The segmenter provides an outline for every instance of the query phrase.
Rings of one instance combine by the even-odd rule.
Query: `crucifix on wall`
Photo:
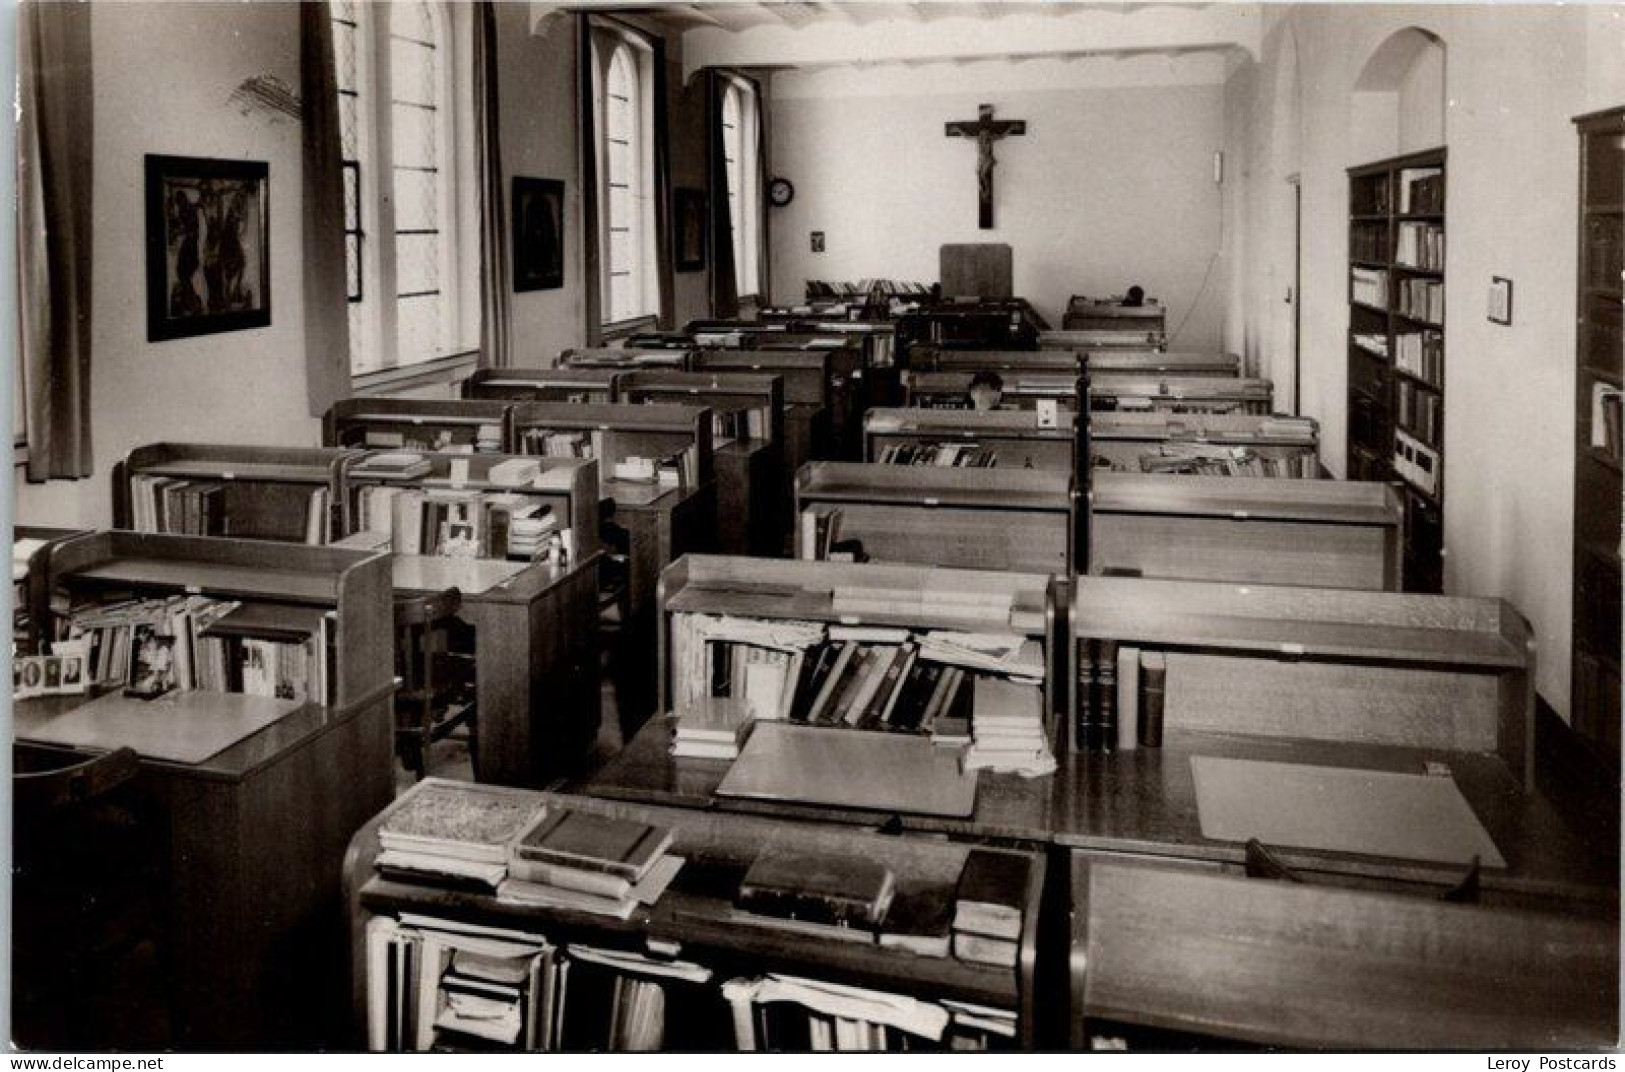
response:
[[[993,229],[993,170],[997,162],[994,156],[994,143],[1008,136],[1021,136],[1025,134],[1025,120],[993,120],[994,105],[982,103],[979,107],[979,118],[975,121],[953,121],[946,123],[945,136],[976,138],[978,151],[977,171],[979,192],[979,229]]]

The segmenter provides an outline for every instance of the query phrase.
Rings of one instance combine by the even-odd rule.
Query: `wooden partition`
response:
[[[701,372],[742,373],[776,376],[782,380],[784,397],[784,455],[787,466],[792,472],[808,461],[828,456],[832,446],[836,408],[836,386],[833,381],[832,355],[826,351],[738,349],[734,350],[702,350],[695,355],[694,369]]]
[[[1128,372],[1152,375],[1238,377],[1241,373],[1241,360],[1236,354],[1201,351],[1166,351],[1150,347],[1140,348],[1095,348],[1083,352],[1090,373]]]
[[[1180,414],[1138,411],[1107,411],[1090,414],[1091,454],[1095,465],[1129,473],[1147,469],[1143,459],[1181,453],[1181,448],[1212,448],[1219,451],[1242,451],[1267,460],[1266,468],[1281,470],[1281,475],[1309,478],[1325,475],[1318,459],[1318,422],[1296,418],[1281,419],[1249,414]]]
[[[1091,405],[1094,410],[1144,410],[1193,413],[1271,413],[1273,404],[1273,385],[1268,379],[1162,375],[1127,372],[1090,372]]]
[[[1401,586],[1402,507],[1397,494],[1389,484],[1290,480],[1255,477],[1172,476],[1097,471],[1090,474],[1089,517],[1090,572],[1133,571],[1143,576],[1397,591]]]
[[[462,397],[473,399],[603,404],[617,401],[620,372],[613,368],[566,367],[545,369],[480,369],[463,382]]]
[[[1001,470],[1040,469],[1073,473],[1079,452],[1076,414],[1059,413],[1054,426],[1040,426],[1036,412],[1011,410],[986,411],[904,408],[871,409],[865,419],[865,461],[917,465],[938,464],[941,457],[961,455],[961,465],[976,465],[991,457],[991,467]]]
[[[485,453],[500,453],[511,439],[508,404],[502,401],[461,399],[410,399],[359,397],[337,400],[323,418],[323,445],[331,448],[384,449],[415,451],[467,450]]]

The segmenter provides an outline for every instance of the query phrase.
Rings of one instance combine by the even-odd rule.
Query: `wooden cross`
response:
[[[979,229],[993,229],[993,169],[997,163],[993,150],[995,142],[1009,136],[1021,136],[1025,134],[1025,120],[993,120],[994,105],[982,103],[979,107],[978,121],[953,121],[946,123],[945,134],[950,137],[972,137],[977,140],[978,150],[977,170],[979,189]]]

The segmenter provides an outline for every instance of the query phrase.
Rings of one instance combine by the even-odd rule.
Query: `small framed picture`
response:
[[[1488,321],[1503,325],[1512,325],[1512,316],[1513,284],[1510,278],[1495,276],[1492,280],[1488,297]]]
[[[516,176],[512,180],[512,219],[514,290],[520,292],[562,288],[564,282],[564,181]]]
[[[16,662],[19,666],[14,692],[15,698],[25,698],[42,695],[44,691],[44,658],[36,656],[20,657]]]
[[[674,258],[676,270],[681,273],[705,269],[707,250],[707,205],[705,191],[688,188],[678,188],[674,191],[675,225],[673,236],[676,247]]]
[[[148,340],[152,342],[270,325],[271,319],[268,204],[268,163],[262,162],[149,155],[145,159],[145,189]]]
[[[87,688],[84,672],[84,658],[80,655],[62,655],[61,660],[61,674],[59,691],[64,694],[76,694],[85,692]]]
[[[159,635],[151,625],[136,626],[132,646],[130,683],[124,694],[133,698],[153,699],[163,695],[177,687],[174,653],[175,636]],[[256,653],[250,649],[250,656]]]

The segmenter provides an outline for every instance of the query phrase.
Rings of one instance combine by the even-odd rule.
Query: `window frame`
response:
[[[599,266],[598,271],[600,336],[609,340],[658,324],[661,313],[656,161],[654,45],[641,33],[628,27],[597,22],[592,29],[594,133],[598,211]],[[628,315],[616,316],[613,282],[613,233],[608,110],[608,93],[611,68],[622,56],[628,60],[635,78],[634,131],[637,143],[632,153],[637,181],[633,198],[636,222],[633,269],[637,292]]]
[[[730,211],[729,217],[737,295],[739,301],[759,301],[762,292],[761,247],[765,209],[761,179],[760,94],[755,84],[738,76],[723,74],[724,83],[721,116],[725,163],[724,184]],[[731,136],[727,118],[730,102],[737,113]],[[739,175],[739,191],[733,188],[732,173]]]
[[[349,360],[352,389],[360,391],[413,379],[413,369],[437,380],[448,360],[459,364],[477,358],[479,342],[478,185],[474,157],[472,62],[472,18],[466,6],[437,0],[419,0],[433,22],[437,52],[434,91],[438,252],[439,334],[426,355],[405,361],[399,338],[399,251],[397,243],[393,145],[395,109],[392,78],[395,5],[358,1],[348,8],[355,18],[342,19],[336,6],[332,18],[355,26],[356,164],[359,171],[357,225],[360,255],[358,315],[353,316]]]

